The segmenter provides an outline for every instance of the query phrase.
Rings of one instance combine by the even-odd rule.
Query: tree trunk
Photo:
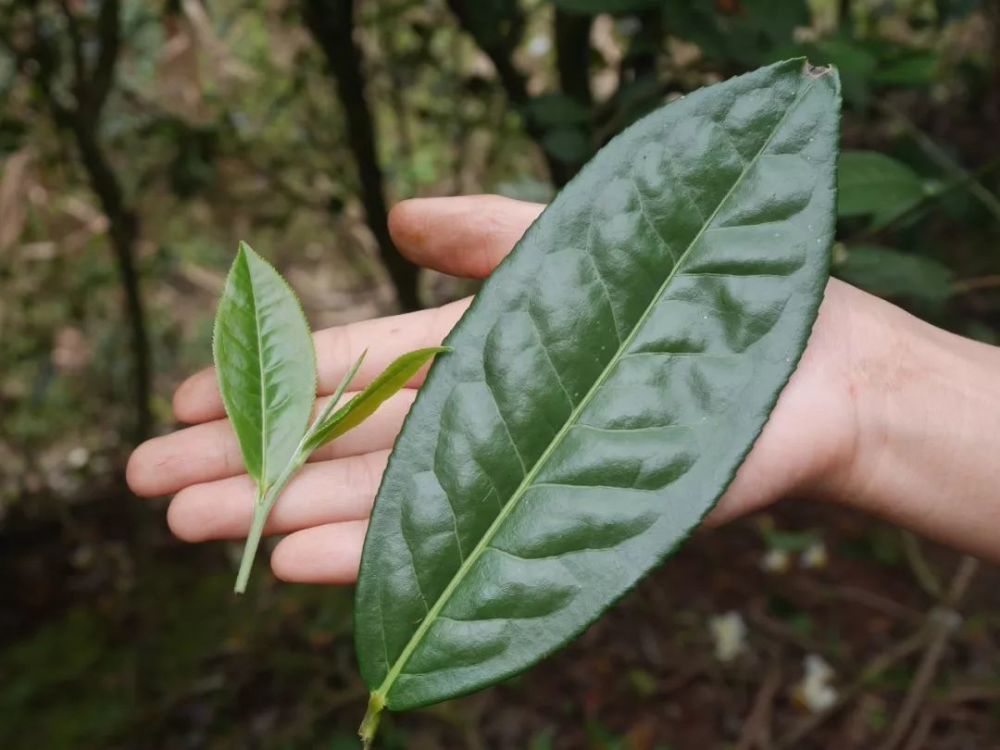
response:
[[[588,15],[578,15],[556,10],[555,21],[555,44],[560,85],[564,93],[588,109],[592,106],[592,93],[590,87],[590,34],[592,23],[592,17]]]
[[[323,53],[336,82],[338,94],[347,123],[349,141],[361,184],[362,200],[370,228],[377,242],[381,258],[393,282],[401,308],[405,310],[415,310],[421,307],[417,291],[418,269],[401,255],[392,242],[388,229],[387,210],[383,187],[383,177],[377,157],[373,119],[364,93],[364,80],[361,68],[361,51],[353,40],[353,0],[303,0],[304,22]]]
[[[76,119],[71,126],[83,164],[93,189],[109,222],[109,234],[125,299],[125,312],[131,335],[133,394],[136,410],[136,419],[134,427],[134,439],[138,442],[148,436],[152,425],[150,408],[151,374],[150,349],[144,309],[135,259],[135,247],[138,236],[138,220],[133,210],[125,203],[121,187],[100,146],[92,126]]]
[[[564,185],[576,172],[579,166],[568,165],[552,157],[544,148],[545,131],[534,118],[528,115],[526,107],[530,100],[524,75],[514,66],[513,55],[517,40],[509,35],[495,33],[496,29],[486,29],[475,21],[470,5],[463,0],[448,0],[448,5],[464,30],[472,36],[477,45],[491,60],[510,103],[523,114],[528,135],[542,148],[552,180],[558,186]],[[524,25],[520,20],[510,26],[519,29]],[[478,3],[483,0],[471,0]]]

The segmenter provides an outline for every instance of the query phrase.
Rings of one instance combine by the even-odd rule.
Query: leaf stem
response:
[[[316,447],[310,444],[317,431],[327,419],[342,397],[344,392],[359,368],[367,352],[366,349],[354,365],[345,375],[326,405],[303,436],[292,457],[273,484],[264,491],[259,488],[255,502],[253,518],[242,556],[234,590],[238,594],[244,593],[266,522],[270,512],[282,491],[294,475],[306,461]]]
[[[370,750],[375,736],[377,732],[380,717],[385,705],[384,699],[378,692],[374,692],[370,696],[366,712],[359,728],[359,735],[362,741],[364,750]]]
[[[246,541],[234,590],[238,594],[244,593],[251,570],[267,519],[278,497],[292,477],[305,462],[311,452],[304,447],[311,430],[303,439],[292,458],[279,476],[261,497],[260,493],[255,503],[252,524]]]
[[[244,593],[266,521],[268,516],[258,499],[255,503],[252,525],[247,537],[234,590],[238,594]]]

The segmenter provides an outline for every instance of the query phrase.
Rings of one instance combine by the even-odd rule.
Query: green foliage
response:
[[[405,354],[395,360],[360,393],[323,421],[318,421],[306,443],[306,448],[313,450],[334,440],[360,424],[375,412],[382,403],[405,386],[408,381],[437,354],[448,351],[448,347],[428,347]],[[345,380],[345,384],[353,377],[353,371]],[[336,402],[336,397],[330,402]]]
[[[0,362],[0,502],[2,565],[17,603],[8,609],[0,669],[0,747],[9,748],[200,746],[320,747],[331,738],[319,716],[353,716],[353,708],[330,712],[329,685],[350,684],[354,669],[345,651],[330,653],[329,638],[350,632],[348,591],[271,586],[263,575],[238,607],[219,607],[228,586],[222,544],[194,550],[168,543],[160,504],[106,503],[130,447],[123,435],[133,407],[120,397],[129,384],[118,272],[108,246],[109,226],[70,134],[55,127],[29,48],[19,64],[8,46],[30,40],[30,23],[12,27],[0,16],[0,180]],[[984,208],[998,188],[989,112],[996,110],[990,7],[981,0],[814,2],[805,20],[799,3],[713,2],[679,3],[661,17],[655,0],[556,0],[549,2],[356,3],[367,98],[374,118],[386,199],[489,191],[546,203],[554,195],[546,158],[570,166],[659,104],[765,59],[796,54],[838,66],[847,109],[843,143],[891,155],[927,185],[940,186],[897,219],[861,212],[840,222],[846,250],[834,269],[840,276],[966,335],[997,344],[997,222]],[[122,4],[122,45],[110,96],[102,111],[99,139],[142,228],[138,267],[149,317],[156,385],[154,409],[161,427],[172,423],[168,391],[207,361],[213,306],[232,260],[231,233],[255,237],[292,281],[311,317],[327,325],[393,311],[369,241],[347,129],[349,120],[322,55],[304,34],[295,2],[280,12],[265,1],[151,4],[128,0]],[[552,9],[616,16],[596,19],[587,68],[595,103],[587,109],[564,93]],[[860,586],[899,596],[905,572],[895,533],[872,539],[853,572]],[[40,19],[57,55],[54,94],[72,105],[72,52],[64,12],[54,0],[13,4]],[[131,589],[127,574],[105,581],[90,567],[69,566],[83,538],[96,540],[141,582]],[[398,718],[384,749],[457,743],[450,727],[431,716],[431,740],[408,734],[427,717]],[[538,747],[547,747],[579,720],[571,707],[590,699],[569,687],[548,719]],[[482,45],[495,45],[526,83],[527,104],[517,106]],[[71,3],[90,63],[98,48],[95,3]],[[429,303],[466,292],[436,277],[428,277]],[[746,710],[743,681],[733,693],[716,692],[721,710]],[[602,655],[583,648],[575,654],[600,666],[621,649],[601,640]],[[532,710],[553,705],[507,686],[501,693]],[[895,564],[882,581],[865,579],[875,557]],[[726,534],[698,546],[730,560]],[[472,9],[479,40],[453,11],[460,4]],[[931,140],[965,175],[926,155]],[[33,551],[15,566],[5,555],[23,542]],[[24,179],[14,179],[16,157],[31,152]],[[909,128],[884,108],[888,102],[913,121]],[[829,614],[819,609],[811,618],[824,631]],[[107,537],[124,526],[129,536],[119,544]],[[525,685],[549,687],[538,670]],[[642,703],[650,716],[662,716],[655,701]],[[837,5],[852,7],[851,19],[838,18]],[[846,633],[870,630],[848,619]],[[675,591],[680,616],[691,606]]]
[[[873,93],[890,87],[901,88],[927,88],[937,78],[941,65],[941,57],[937,51],[907,47],[877,39],[855,37],[848,34],[840,33],[799,46],[800,51],[818,64],[832,64],[837,66],[842,78],[845,100],[858,107],[868,107],[872,102]]]
[[[918,175],[906,165],[886,155],[869,151],[844,151],[841,155],[838,168],[838,214],[842,217],[868,216],[877,225],[883,224],[897,217],[924,199],[927,189]]]
[[[835,65],[841,78],[844,97],[847,102],[860,106],[867,106],[870,98],[871,80],[878,66],[878,60],[875,54],[853,39],[838,36],[819,40],[811,45],[803,45],[803,52],[817,64]]]
[[[238,438],[246,469],[263,492],[277,480],[296,450],[296,445],[307,427],[315,398],[316,386],[315,354],[308,324],[296,297],[277,271],[245,243],[241,243],[229,274],[218,309],[213,338],[213,352],[221,396]]]
[[[535,97],[525,106],[525,114],[546,129],[577,125],[587,123],[591,117],[591,113],[589,109],[569,96],[559,93],[554,93]]]
[[[542,148],[557,160],[566,164],[575,164],[585,160],[591,149],[589,141],[585,133],[581,129],[567,127],[550,130],[542,138]]]
[[[596,15],[604,13],[614,14],[619,13],[632,13],[653,8],[661,4],[662,0],[552,0],[552,4],[561,10],[581,14]]]
[[[834,274],[847,281],[880,296],[896,299],[910,300],[926,307],[939,308],[952,294],[953,273],[946,266],[932,259],[901,252],[892,248],[875,245],[851,245],[843,259],[834,266]]]
[[[873,82],[881,86],[892,86],[907,87],[924,86],[933,81],[939,69],[941,62],[939,54],[933,51],[921,50],[902,50],[885,63],[873,76]]]
[[[794,29],[809,24],[810,14],[807,0],[746,0],[733,4],[728,12],[720,11],[715,0],[665,0],[663,4],[671,30],[683,38],[695,43],[707,55],[719,61],[734,61],[745,66],[759,65],[773,59],[792,44]]]
[[[235,587],[237,594],[244,591],[266,520],[286,484],[316,449],[353,429],[374,413],[384,401],[405,386],[406,382],[432,357],[445,349],[438,347],[419,350],[397,358],[369,386],[335,413],[334,409],[360,367],[365,354],[346,373],[325,407],[309,427],[309,417],[316,399],[316,370],[315,353],[307,322],[292,290],[278,272],[245,243],[241,243],[229,274],[216,316],[212,348],[224,406],[237,434],[245,466],[257,485],[253,519]]]
[[[363,733],[369,740],[380,708],[410,708],[476,689],[519,672],[572,638],[685,538],[723,492],[762,426],[804,347],[824,288],[832,239],[839,95],[835,73],[806,69],[794,59],[700,91],[651,115],[606,146],[553,202],[483,287],[473,306],[446,340],[455,351],[428,377],[398,439],[372,514],[357,590],[356,637],[363,676],[373,693]]]

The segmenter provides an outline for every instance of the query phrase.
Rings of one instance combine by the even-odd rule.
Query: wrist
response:
[[[897,307],[853,289],[851,305],[843,316],[843,383],[852,416],[851,437],[826,481],[831,499],[872,512],[905,527],[963,548],[995,556],[995,539],[991,539],[999,510],[1000,467],[995,457],[995,441],[1000,433],[1000,350],[951,334],[917,319]]]
[[[809,380],[798,413],[810,415],[808,421],[799,420],[798,431],[807,431],[808,465],[792,489],[792,494],[804,494],[835,502],[848,502],[857,497],[859,486],[864,484],[873,447],[880,443],[885,424],[884,377],[892,352],[906,346],[903,339],[909,335],[894,314],[909,317],[904,312],[880,299],[835,279],[831,278],[805,355],[789,386],[795,385],[796,379]]]

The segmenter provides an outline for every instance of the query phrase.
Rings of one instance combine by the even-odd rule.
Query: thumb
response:
[[[398,203],[389,214],[389,229],[395,243],[404,255],[419,265],[461,277],[480,278],[487,276],[508,253],[545,206],[492,195],[474,196],[411,199]]]

